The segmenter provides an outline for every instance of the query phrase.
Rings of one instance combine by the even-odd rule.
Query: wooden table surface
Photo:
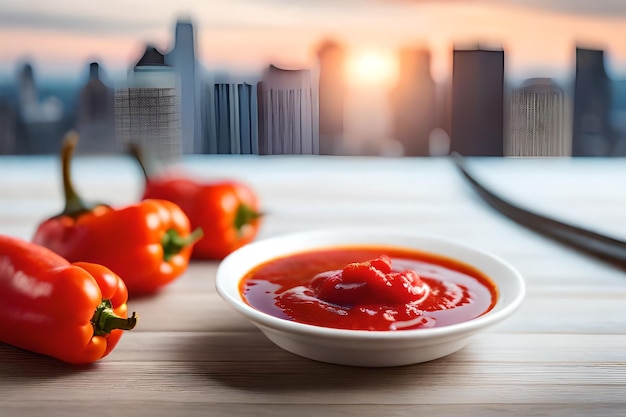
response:
[[[626,415],[626,274],[535,234],[498,215],[479,200],[447,159],[390,158],[195,156],[184,159],[184,169],[201,178],[237,178],[249,182],[261,196],[266,215],[259,239],[291,232],[330,227],[376,225],[437,234],[479,247],[502,257],[519,269],[528,284],[525,304],[511,318],[478,335],[461,351],[436,361],[404,367],[375,369],[338,366],[307,360],[281,350],[223,302],[213,288],[217,262],[193,262],[182,277],[155,296],[129,300],[130,309],[141,315],[137,328],[125,334],[114,352],[93,366],[77,368],[0,343],[0,416],[257,416],[312,416],[335,415],[374,416],[418,415],[429,416],[593,416]],[[620,237],[626,236],[626,164],[624,159],[474,159],[468,160],[476,175],[504,196],[538,210]],[[62,210],[59,164],[55,157],[4,157],[0,157],[0,233],[29,239],[40,220]],[[86,197],[124,206],[139,196],[143,180],[132,160],[121,157],[76,156],[73,167],[76,186]]]

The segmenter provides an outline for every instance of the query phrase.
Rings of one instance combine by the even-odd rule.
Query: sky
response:
[[[118,75],[138,59],[148,42],[166,51],[172,46],[174,25],[179,18],[189,19],[195,24],[198,58],[207,70],[255,71],[271,63],[288,68],[312,67],[315,61],[315,48],[323,39],[333,38],[345,45],[350,58],[372,52],[391,60],[401,47],[424,46],[431,49],[433,58],[433,76],[441,81],[449,75],[452,48],[472,46],[501,47],[505,50],[507,75],[520,78],[539,76],[561,77],[571,71],[576,45],[606,50],[609,73],[618,78],[626,78],[626,0],[174,0],[108,0],[104,2],[90,2],[74,0],[0,0],[0,76],[13,77],[19,64],[29,59],[33,64],[38,78],[56,77],[69,78],[84,76],[89,62],[96,60],[111,74]]]

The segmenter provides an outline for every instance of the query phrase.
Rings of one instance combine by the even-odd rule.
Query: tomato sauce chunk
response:
[[[381,331],[413,329],[444,326],[470,320],[491,310],[497,299],[497,288],[489,278],[475,268],[457,261],[432,254],[395,248],[379,247],[342,247],[305,252],[271,260],[249,272],[240,282],[240,291],[245,301],[254,308],[277,317],[302,323],[326,327],[358,330]]]

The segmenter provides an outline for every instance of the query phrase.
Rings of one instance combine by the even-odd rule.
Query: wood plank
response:
[[[362,417],[366,415],[394,417],[424,415],[435,417],[464,416],[499,417],[505,416],[512,417],[544,416],[557,417],[587,417],[591,416],[620,417],[624,415],[624,403],[571,404],[565,403],[537,404],[533,403],[501,404],[407,404],[369,404],[329,405],[316,403],[310,404],[286,404],[278,403],[268,404],[214,403],[200,398],[192,402],[181,403],[167,399],[147,400],[116,401],[113,407],[109,401],[96,399],[85,400],[75,404],[52,400],[48,401],[32,400],[25,404],[18,401],[6,401],[0,409],[10,416],[31,417],[40,417],[42,408],[46,410],[46,415],[52,417],[67,417],[92,415],[96,409],[99,417],[142,417],[146,416],[157,417],[185,416],[242,417],[270,416],[275,417],[318,417],[322,415],[329,415]]]
[[[419,365],[393,368],[373,369],[336,366],[303,359],[271,347],[269,343],[251,333],[247,334],[168,335],[171,344],[164,343],[164,334],[137,334],[127,338],[124,348],[116,351],[96,366],[83,369],[73,369],[42,358],[22,358],[21,352],[13,352],[11,364],[3,364],[2,372],[3,388],[4,398],[27,400],[33,396],[41,401],[52,401],[70,393],[74,401],[93,400],[94,391],[106,386],[107,398],[124,401],[159,401],[166,395],[171,396],[171,401],[180,404],[201,400],[213,403],[308,404],[318,395],[327,404],[388,404],[556,404],[620,404],[626,407],[623,345],[625,336],[602,336],[577,346],[583,338],[562,339],[558,336],[530,335],[522,353],[519,343],[511,343],[510,335],[493,336],[446,358]],[[239,339],[233,346],[240,346],[241,342],[257,342],[256,346],[249,344],[246,349],[233,349],[232,336]],[[496,345],[498,354],[495,361],[484,347]],[[588,349],[589,359],[581,355],[581,349]],[[130,348],[135,352],[127,357]]]

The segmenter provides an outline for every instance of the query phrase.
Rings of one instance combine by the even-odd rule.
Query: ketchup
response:
[[[256,268],[244,277],[240,284],[240,290],[246,302],[257,309],[280,318],[323,327],[377,331],[402,330],[444,326],[472,319],[489,311],[495,304],[497,297],[497,289],[491,280],[475,268],[457,261],[428,253],[383,247],[343,247],[306,252],[272,260]]]

